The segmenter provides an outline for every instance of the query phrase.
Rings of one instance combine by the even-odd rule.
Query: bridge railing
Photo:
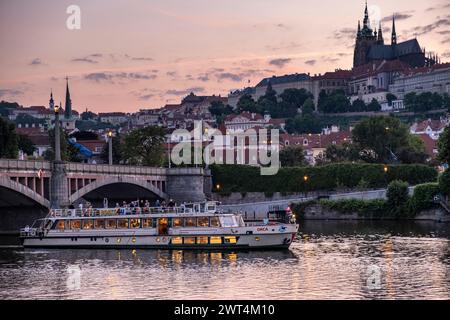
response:
[[[41,170],[39,169],[45,170],[49,170],[51,169],[51,165],[49,161],[37,160],[27,160],[7,159],[0,159],[0,169],[5,170]]]

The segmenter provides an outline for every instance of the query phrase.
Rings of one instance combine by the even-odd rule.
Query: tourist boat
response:
[[[35,221],[32,227],[26,227],[19,231],[24,248],[137,248],[160,249],[287,249],[294,239],[299,228],[292,213],[288,215],[288,221],[274,222],[267,219],[257,222],[245,223],[241,214],[225,213],[219,211],[215,202],[204,202],[183,205],[178,207],[115,208],[111,209],[70,209],[52,210],[46,218]]]

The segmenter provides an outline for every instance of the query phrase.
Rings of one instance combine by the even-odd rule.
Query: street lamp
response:
[[[55,161],[61,161],[61,156],[60,137],[60,132],[59,113],[60,108],[59,106],[55,106],[54,108],[55,116],[55,128],[54,126],[55,134]]]
[[[217,184],[216,187],[217,191],[219,191],[221,187],[220,184]]]
[[[386,174],[388,171],[389,170],[387,165],[385,165],[383,169]]]
[[[109,131],[107,134],[108,138],[109,152],[109,165],[112,165],[113,164],[112,151],[112,139],[113,135],[112,131]]]

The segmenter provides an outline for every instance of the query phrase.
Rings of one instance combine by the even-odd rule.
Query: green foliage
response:
[[[450,169],[448,169],[440,176],[439,180],[439,184],[440,190],[444,195],[449,196],[450,196]]]
[[[308,98],[304,103],[302,107],[302,115],[311,115],[313,114],[315,109],[314,102],[312,98]]]
[[[357,100],[354,100],[349,111],[352,112],[363,112],[367,111],[367,106],[364,101],[360,99],[355,99]]]
[[[78,141],[89,140],[97,140],[98,138],[98,134],[95,133],[90,131],[78,131],[71,135],[70,134],[70,138],[74,138]]]
[[[367,105],[367,111],[369,111],[376,112],[381,111],[381,106],[378,101],[374,98],[373,98],[371,102]]]
[[[213,101],[210,106],[209,109],[210,113],[214,116],[216,117],[220,117],[224,115],[228,115],[232,113],[233,113],[233,111],[232,107],[228,105],[226,107],[222,101]]]
[[[119,136],[113,136],[112,139],[112,156],[113,164],[120,164],[122,160],[122,147],[121,140]],[[105,163],[109,163],[109,143],[107,142],[102,150],[100,157]]]
[[[20,105],[18,103],[14,102],[13,103],[7,102],[2,100],[0,103],[0,116],[2,116],[7,117],[11,109],[15,109],[20,108]]]
[[[97,119],[98,115],[93,112],[89,111],[84,111],[86,112],[81,113],[80,118],[81,116],[81,120],[87,121],[88,120],[93,120]]]
[[[409,199],[408,187],[409,187],[408,183],[399,180],[395,180],[390,182],[386,192],[387,202],[391,208],[394,208],[398,210],[403,210]]]
[[[282,167],[290,167],[301,166],[306,165],[305,156],[304,150],[299,146],[293,146],[285,148],[279,152],[279,160]]]
[[[69,138],[67,134],[62,127],[60,129],[60,137],[61,159],[64,161],[77,162],[81,162],[83,159],[81,155],[80,156],[76,148],[69,144],[68,140]],[[54,147],[55,145],[55,129],[54,127],[48,131],[49,136],[49,140],[51,148],[46,150],[46,151],[43,155],[44,159],[49,161],[53,161],[55,157]]]
[[[253,113],[261,113],[261,111],[254,100],[250,94],[244,94],[244,95],[240,97],[238,102],[237,104],[237,108],[236,113],[241,113],[245,111]]]
[[[15,128],[14,124],[0,117],[0,158],[8,158],[13,159],[17,158],[18,154],[18,138],[15,132]]]
[[[418,212],[436,207],[438,205],[434,201],[435,196],[439,195],[440,191],[439,184],[437,183],[428,183],[415,186],[413,195],[410,200],[410,208],[413,212],[418,213]]]
[[[335,190],[339,187],[344,187],[350,189],[356,188],[362,179],[366,180],[368,188],[382,188],[387,186],[389,182],[396,180],[402,180],[407,182],[412,185],[428,182],[434,182],[437,178],[437,172],[434,168],[423,165],[393,165],[388,167],[387,174],[384,170],[384,165],[378,164],[360,164],[343,163],[339,164],[333,164],[317,167],[305,167],[281,168],[276,175],[270,176],[264,176],[260,175],[260,168],[250,166],[230,165],[215,165],[211,166],[214,185],[220,184],[223,192],[300,192],[330,190]],[[303,180],[306,175],[308,178],[306,182]]]
[[[30,140],[28,136],[19,134],[17,137],[18,137],[18,148],[28,155],[33,155],[34,152],[36,148],[35,147],[34,143]]]
[[[323,89],[319,96],[318,108],[320,112],[327,113],[341,113],[348,112],[351,108],[351,104],[344,91],[340,90],[337,90],[328,95]]]
[[[444,163],[450,164],[450,126],[447,126],[444,131],[440,136],[438,143],[438,151],[439,149],[438,159]]]
[[[443,96],[437,93],[425,92],[418,94],[414,92],[405,95],[404,100],[405,107],[411,111],[417,113],[421,113],[426,112],[432,110],[440,109],[447,106],[448,101],[446,96]]]
[[[285,127],[287,132],[290,133],[304,134],[305,133],[320,133],[322,130],[322,124],[314,115],[310,114],[303,115],[298,115],[294,118],[291,118],[286,121],[286,125]]]
[[[393,101],[397,100],[398,99],[397,96],[393,95],[395,94],[389,93],[386,95],[386,99],[388,102],[389,106],[391,106]]]
[[[162,166],[165,158],[165,129],[154,126],[151,126],[131,131],[125,138],[125,143],[124,143],[122,156],[124,161],[128,164],[134,165],[157,166]]]

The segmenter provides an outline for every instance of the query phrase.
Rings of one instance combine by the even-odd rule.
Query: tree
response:
[[[277,111],[278,107],[277,93],[276,92],[272,87],[271,83],[269,82],[266,89],[265,95],[261,96],[258,100],[257,104],[257,108],[256,112],[262,114],[266,113],[267,111],[270,115],[271,114]]]
[[[282,167],[291,167],[302,166],[306,165],[305,154],[303,149],[299,146],[290,146],[280,151],[279,155],[280,163]]]
[[[360,151],[363,151],[367,154],[373,154],[373,162],[382,162],[382,163],[395,161],[396,153],[400,147],[408,146],[410,133],[407,126],[400,122],[397,118],[382,116],[368,118],[357,124],[352,132],[353,141],[358,147]]]
[[[347,112],[351,109],[351,105],[349,100],[343,90],[336,90],[329,95],[327,95],[323,89],[319,95],[319,100],[318,107],[320,112],[327,113],[342,113]]]
[[[439,181],[439,186],[440,190],[444,195],[449,196],[450,196],[450,169],[448,169],[440,176]]]
[[[319,133],[322,131],[322,127],[321,123],[315,116],[310,114],[304,115],[297,115],[295,118],[287,119],[285,128],[288,133],[296,133],[300,134],[305,133]]]
[[[18,138],[15,132],[15,128],[14,124],[0,117],[0,158],[9,158],[13,159],[17,158],[18,154]]]
[[[14,102],[12,103],[4,101],[1,101],[0,104],[0,116],[2,116],[7,117],[11,109],[15,109],[20,108],[20,106],[19,104]]]
[[[398,158],[402,163],[410,164],[419,163],[426,163],[428,156],[425,152],[425,146],[423,141],[417,136],[410,134],[408,137],[408,144],[399,148],[397,152]]]
[[[89,120],[93,120],[97,119],[98,115],[90,111],[86,111],[82,113],[81,112],[80,118],[81,116],[81,119],[86,121]]]
[[[134,165],[156,166],[160,166],[164,163],[165,153],[165,129],[157,126],[150,126],[144,128],[131,131],[125,138],[123,149],[123,159],[126,163]]]
[[[439,152],[438,156],[438,160],[444,163],[450,164],[450,126],[447,126],[444,130],[444,131],[440,136],[438,143],[438,148]]]
[[[409,186],[407,182],[397,180],[393,180],[388,186],[386,193],[387,201],[388,205],[392,208],[392,210],[398,213],[404,212],[405,207],[408,202],[409,198],[409,193],[408,188]]]
[[[288,88],[290,89],[285,89],[280,95],[281,101],[282,101],[292,106],[297,109],[298,109],[303,106],[307,99],[313,99],[314,97],[311,93],[304,89]]]
[[[371,111],[376,112],[381,111],[381,106],[378,101],[374,98],[373,98],[371,102],[367,105],[367,111]]]
[[[62,127],[60,129],[60,141],[61,157],[62,161],[80,162],[84,159],[79,155],[79,151],[68,142],[69,137]],[[45,160],[52,161],[55,159],[55,153],[54,149],[55,143],[55,129],[54,127],[48,131],[49,136],[49,140],[51,148],[45,151],[43,155]]]
[[[389,93],[386,95],[386,99],[388,102],[389,106],[391,106],[393,101],[397,100],[398,99],[397,96],[393,95],[395,94]]]
[[[257,110],[257,105],[256,103],[250,94],[244,94],[244,95],[240,97],[237,104],[237,108],[236,112],[239,113],[246,111],[253,113],[257,113],[258,109]]]
[[[30,139],[28,136],[19,134],[17,137],[18,137],[18,148],[28,155],[33,155],[33,154],[35,150],[36,149],[34,144]]]
[[[77,141],[90,140],[98,140],[98,134],[94,133],[96,132],[86,131],[78,131],[71,135],[70,137],[76,138]]]
[[[122,146],[121,141],[119,136],[115,136],[113,137],[112,138],[112,156],[113,164],[120,164],[122,160]],[[109,142],[107,142],[102,150],[100,157],[105,163],[109,163]]]
[[[367,107],[364,101],[360,99],[355,99],[352,104],[351,109],[350,111],[355,112],[363,112],[367,111]]]
[[[312,98],[307,98],[303,104],[302,109],[302,115],[311,115],[313,114],[315,109],[314,102]]]
[[[321,164],[331,163],[335,163],[351,161],[355,161],[359,159],[359,153],[355,145],[348,142],[344,142],[341,146],[337,145],[329,145],[322,156],[320,160]]]
[[[233,111],[232,107],[228,105],[226,107],[222,101],[213,101],[210,106],[209,109],[210,112],[213,116],[218,117],[225,115],[229,115],[229,114],[233,113]]]

